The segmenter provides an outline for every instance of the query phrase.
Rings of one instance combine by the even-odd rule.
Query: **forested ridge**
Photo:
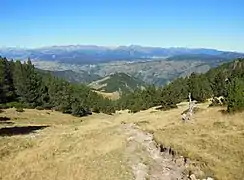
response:
[[[115,73],[110,75],[98,80],[99,81],[95,81],[90,84],[89,83],[89,87],[93,88],[96,90],[111,93],[118,91],[120,94],[132,92],[136,89],[138,88],[142,88],[144,87],[146,83],[139,79],[131,76],[124,73]]]
[[[222,96],[222,105],[227,105],[228,112],[234,112],[244,110],[244,59],[239,58],[231,62],[222,65],[216,68],[210,69],[207,73],[203,74],[199,74],[193,73],[189,76],[184,78],[178,78],[162,88],[158,88],[154,86],[150,86],[143,90],[139,89],[133,93],[125,95],[119,100],[119,104],[120,108],[125,109],[130,109],[133,113],[141,110],[147,109],[154,106],[161,106],[160,110],[161,109],[165,110],[177,107],[176,104],[188,99],[188,94],[191,93],[192,99],[198,102],[203,102],[210,98],[213,98]],[[213,101],[213,105],[221,105],[217,102]]]
[[[171,108],[175,108],[177,103],[187,100],[189,92],[192,96],[192,99],[202,103],[209,98],[223,96],[223,104],[226,104],[228,112],[240,111],[244,109],[244,59],[237,59],[232,62],[224,64],[211,70],[204,74],[197,74],[193,73],[189,76],[184,78],[179,78],[162,88],[158,88],[154,86],[149,86],[142,90],[138,87],[134,92],[122,95],[120,99],[116,101],[112,101],[94,92],[88,86],[77,84],[73,84],[61,79],[55,77],[50,74],[37,72],[30,60],[24,63],[17,61],[9,61],[5,58],[0,58],[0,108],[16,107],[25,108],[50,109],[54,109],[65,113],[69,113],[78,116],[88,115],[92,112],[101,112],[109,114],[114,113],[115,110],[128,109],[134,112],[147,109],[156,106],[160,106],[163,111]]]
[[[115,111],[114,107],[111,101],[96,93],[91,90],[87,87],[83,85],[72,84],[68,82],[61,79],[55,77],[50,74],[37,72],[30,60],[22,64],[20,61],[12,62],[14,61],[9,61],[5,58],[0,58],[0,103],[2,108],[14,107],[19,108],[54,109],[66,113],[70,113],[77,116],[82,116],[87,115],[91,113],[91,111],[108,113],[109,114]]]

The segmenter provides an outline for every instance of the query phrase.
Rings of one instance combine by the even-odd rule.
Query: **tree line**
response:
[[[59,78],[52,76],[51,74],[39,72],[35,69],[30,60],[24,63],[17,61],[9,61],[5,58],[0,58],[0,108],[17,107],[25,108],[52,109],[65,113],[69,113],[78,116],[84,116],[96,112],[101,112],[111,114],[117,110],[128,109],[132,112],[136,112],[150,108],[159,105],[159,109],[166,110],[177,107],[176,104],[187,100],[190,91],[193,100],[203,102],[210,98],[222,96],[227,107],[228,112],[244,111],[244,59],[238,59],[232,62],[224,64],[216,68],[210,70],[204,74],[199,74],[193,73],[189,76],[184,78],[178,78],[167,85],[161,88],[153,86],[148,86],[143,89],[137,89],[133,92],[129,93],[123,93],[120,99],[116,101],[112,101],[94,92],[87,86],[80,84],[73,84]]]
[[[89,114],[93,111],[94,112],[101,112],[110,114],[116,111],[112,101],[103,97],[94,92],[85,85],[71,84],[64,80],[55,77],[50,74],[37,72],[29,59],[27,62],[22,63],[19,61],[9,61],[5,58],[0,57],[0,106],[3,108],[13,107],[45,109],[53,109],[65,113],[69,113],[78,116],[84,116]]]
[[[224,105],[227,105],[227,112],[233,112],[240,111],[244,110],[244,59],[236,59],[235,61],[228,63],[222,65],[216,68],[211,69],[207,73],[203,74],[199,74],[193,73],[191,75],[184,78],[178,78],[162,88],[158,88],[154,86],[149,86],[142,90],[139,89],[132,93],[124,95],[117,104],[118,108],[123,109],[128,109],[133,112],[137,112],[143,110],[156,106],[160,106],[159,109],[167,110],[168,109],[177,107],[176,104],[188,99],[188,94],[191,93],[192,99],[198,102],[204,102],[208,99],[222,96]]]

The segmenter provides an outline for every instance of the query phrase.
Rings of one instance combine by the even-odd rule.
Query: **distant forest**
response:
[[[78,116],[82,116],[86,115],[91,114],[92,111],[97,112],[101,112],[110,114],[116,111],[111,101],[96,93],[91,90],[91,89],[84,85],[72,84],[64,80],[55,77],[50,74],[46,73],[41,73],[36,70],[32,64],[30,60],[23,64],[19,61],[13,62],[14,61],[9,61],[5,58],[0,58],[0,103],[2,108],[14,107],[19,108],[53,109],[65,113],[69,113]]]
[[[227,112],[233,112],[240,111],[244,110],[244,59],[237,59],[231,62],[226,63],[216,68],[210,69],[207,73],[203,74],[199,74],[193,73],[189,76],[184,78],[179,78],[167,85],[162,88],[157,88],[153,86],[148,87],[144,90],[138,90],[133,93],[128,94],[123,96],[119,101],[120,107],[123,109],[129,109],[134,112],[147,109],[154,106],[161,106],[160,110],[161,109],[165,110],[177,107],[176,104],[188,99],[188,94],[191,93],[192,99],[198,102],[204,102],[211,97],[213,100],[212,106],[219,105],[227,105]],[[222,97],[222,102],[218,102],[217,97]]]
[[[92,91],[88,86],[77,84],[73,84],[59,78],[55,77],[48,73],[43,73],[36,70],[29,59],[25,63],[9,61],[5,58],[0,58],[0,108],[10,108],[8,107],[23,108],[52,109],[77,116],[83,116],[91,114],[92,112],[112,114],[117,110],[128,109],[132,112],[136,112],[156,106],[161,106],[160,109],[165,110],[172,108],[176,108],[177,103],[187,100],[188,94],[191,93],[192,99],[202,103],[209,98],[223,96],[222,104],[226,105],[228,112],[244,111],[244,59],[237,59],[232,62],[224,64],[211,70],[204,74],[197,74],[193,73],[189,76],[184,78],[179,78],[167,85],[161,88],[153,86],[147,86],[143,90],[138,88],[134,92],[123,94],[119,100],[113,101],[108,99]],[[218,103],[213,102],[213,105],[218,105]]]

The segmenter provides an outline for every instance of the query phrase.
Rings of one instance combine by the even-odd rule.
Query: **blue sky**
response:
[[[128,45],[132,44],[148,46],[173,47],[201,47],[244,52],[244,0],[64,0],[0,0],[1,13],[0,16],[0,47],[38,47],[54,45],[85,44],[103,45],[107,46]]]

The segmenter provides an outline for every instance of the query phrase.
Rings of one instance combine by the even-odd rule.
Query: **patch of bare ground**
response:
[[[161,150],[153,139],[153,135],[149,133],[144,132],[139,129],[133,124],[124,124],[122,128],[124,132],[128,137],[127,141],[127,148],[125,154],[129,164],[133,170],[134,176],[136,180],[145,180],[143,179],[157,180],[186,179],[188,178],[187,174],[184,174],[186,167],[186,163],[183,161],[178,161],[172,152],[172,154],[165,153]]]
[[[112,100],[117,100],[121,97],[120,96],[119,92],[116,92],[118,91],[111,93],[99,91],[94,90],[94,92],[95,92],[102,95],[103,97],[108,98]]]
[[[149,132],[153,135],[156,142],[165,146],[174,149],[177,153],[194,161],[194,164],[188,167],[188,171],[192,171],[199,178],[213,177],[214,179],[225,180],[235,179],[236,180],[242,180],[244,176],[244,113],[239,113],[232,115],[224,114],[221,112],[225,107],[208,107],[209,103],[201,104],[197,104],[197,106],[200,110],[194,114],[191,120],[185,123],[181,119],[181,113],[188,108],[188,103],[180,103],[178,108],[167,111],[158,111],[154,108],[134,114],[121,113],[124,117],[124,123],[135,123],[139,128],[145,132]],[[199,171],[199,166],[202,171]]]

